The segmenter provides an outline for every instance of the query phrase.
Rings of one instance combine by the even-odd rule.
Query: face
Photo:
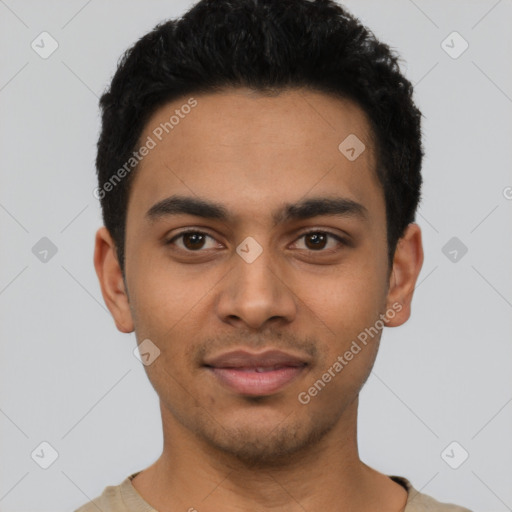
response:
[[[160,399],[165,427],[185,429],[201,442],[249,462],[267,462],[302,451],[318,442],[348,414],[375,361],[383,324],[398,325],[407,319],[413,283],[420,269],[422,256],[416,230],[415,249],[406,244],[391,276],[388,271],[384,194],[375,174],[376,165],[369,123],[357,105],[316,92],[296,90],[269,97],[242,88],[175,101],[159,109],[148,122],[140,140],[141,145],[152,139],[154,146],[141,161],[132,182],[126,222],[126,291],[107,233],[97,237],[96,265],[106,300],[120,330],[128,332],[134,329],[139,343],[149,338],[161,353],[145,370]],[[351,144],[339,146],[347,137],[356,135]],[[172,129],[161,127],[175,115]]]

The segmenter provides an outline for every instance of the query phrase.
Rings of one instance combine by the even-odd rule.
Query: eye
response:
[[[215,239],[206,233],[199,231],[186,231],[177,235],[168,241],[167,244],[174,244],[176,240],[182,239],[182,246],[179,244],[177,244],[179,248],[185,250],[189,251],[196,252],[200,249],[204,248],[206,239],[214,240]]]
[[[317,231],[309,231],[302,234],[299,238],[299,240],[303,238],[305,239],[305,243],[306,249],[309,249],[313,251],[321,251],[325,249],[329,238],[330,238],[338,242],[332,246],[327,249],[335,249],[339,245],[344,245],[345,241],[341,237],[329,232],[316,230]]]
[[[176,244],[181,249],[191,252],[200,252],[200,249],[209,249],[205,246],[207,238],[215,242],[213,237],[204,232],[194,230],[190,230],[178,234],[168,241],[167,244],[175,244],[176,240],[181,240],[182,244]],[[337,241],[333,246],[326,249],[334,249],[339,245],[346,245],[345,240],[339,236],[329,232],[317,230],[304,233],[297,240],[305,238],[305,249],[318,252],[325,250],[329,239]],[[215,247],[214,244],[210,249]]]

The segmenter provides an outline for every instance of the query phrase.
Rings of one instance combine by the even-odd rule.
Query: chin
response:
[[[288,465],[293,458],[299,458],[307,453],[331,430],[334,425],[302,420],[294,423],[290,419],[293,414],[276,424],[269,425],[252,418],[248,424],[239,422],[236,426],[222,427],[218,424],[209,423],[207,428],[196,431],[210,446],[247,466],[255,467],[274,467]]]

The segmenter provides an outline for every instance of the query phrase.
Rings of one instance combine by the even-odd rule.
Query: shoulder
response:
[[[139,472],[130,475],[126,478],[119,485],[106,487],[101,495],[78,508],[75,512],[156,512],[144,499],[136,490],[133,486],[131,481]]]
[[[412,493],[404,512],[425,512],[429,511],[436,512],[473,512],[464,507],[450,503],[440,502],[428,495],[417,492],[417,494]]]
[[[452,503],[441,502],[428,495],[421,493],[415,489],[412,485],[406,478],[397,476],[391,476],[392,479],[407,489],[408,493],[408,499],[404,512],[472,512],[471,510]]]
[[[127,512],[122,499],[120,489],[121,485],[115,486],[107,486],[104,490],[101,495],[84,504],[73,512],[98,512],[99,509],[103,512]]]

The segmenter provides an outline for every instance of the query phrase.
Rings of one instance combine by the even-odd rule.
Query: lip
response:
[[[254,353],[242,350],[235,350],[207,360],[204,365],[219,381],[223,386],[236,393],[248,396],[267,396],[278,392],[302,373],[310,361],[307,358],[276,350],[268,350],[264,352]]]

